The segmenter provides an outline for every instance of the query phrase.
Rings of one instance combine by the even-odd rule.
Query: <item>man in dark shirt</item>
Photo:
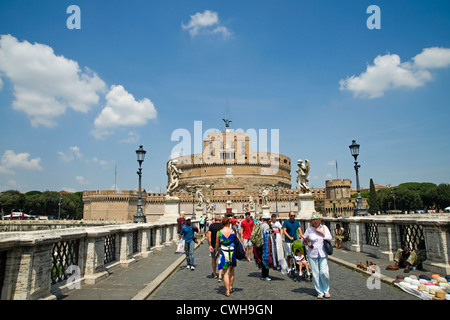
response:
[[[217,277],[216,271],[217,267],[217,263],[216,261],[217,257],[216,253],[217,254],[215,249],[216,243],[217,232],[222,229],[223,225],[222,227],[221,219],[219,215],[217,215],[214,222],[209,227],[208,233],[208,237],[209,249],[211,253],[211,264],[213,272],[212,273],[213,278]],[[219,270],[219,280],[221,280],[221,278],[220,274],[221,272]]]

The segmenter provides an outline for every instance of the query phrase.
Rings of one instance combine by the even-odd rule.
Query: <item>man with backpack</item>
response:
[[[243,241],[244,248],[246,249],[246,257],[248,261],[251,261],[250,257],[252,249],[252,244],[251,240],[250,240],[253,229],[255,225],[252,219],[251,220],[250,212],[246,212],[245,215],[245,220],[242,221],[241,224],[240,236]]]

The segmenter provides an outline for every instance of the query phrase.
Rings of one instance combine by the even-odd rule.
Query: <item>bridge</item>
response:
[[[222,301],[246,301],[317,300],[312,282],[295,282],[275,269],[270,271],[271,282],[260,281],[260,272],[254,262],[239,261],[236,270],[235,292],[229,297],[225,296],[224,285],[211,277],[211,260],[205,239],[197,245],[195,253],[195,271],[185,269],[185,254],[175,254],[176,223],[147,223],[56,229],[49,231],[9,232],[0,233],[0,284],[2,300],[22,300],[45,299],[68,300],[166,300],[191,301],[197,300]],[[424,264],[425,270],[413,270],[408,275],[426,275],[430,277],[435,273],[448,274],[449,216],[423,216],[410,217],[377,217],[325,218],[324,222],[332,230],[337,222],[350,231],[342,249],[335,249],[334,254],[329,257],[331,300],[418,300],[391,283],[400,274],[405,275],[402,270],[392,271],[386,270],[386,265],[392,265],[392,256],[401,243],[414,243],[425,239],[428,260]],[[379,267],[377,277],[357,267],[358,262],[372,261]],[[70,267],[72,274],[61,271]],[[304,229],[309,222],[301,221]]]

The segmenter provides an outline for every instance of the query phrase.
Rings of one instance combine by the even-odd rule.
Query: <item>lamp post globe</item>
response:
[[[359,171],[360,165],[358,165],[357,158],[359,154],[360,145],[355,142],[357,141],[353,140],[352,139],[352,144],[349,146],[351,154],[354,158],[355,160],[354,164],[355,164],[354,168],[356,172],[357,195],[356,202],[356,207],[354,210],[354,216],[363,216],[368,215],[367,209],[364,206],[360,192],[359,175]]]
[[[133,222],[138,223],[143,222],[141,223],[146,223],[146,218],[144,214],[143,215],[142,204],[142,192],[141,187],[142,173],[142,169],[141,167],[145,157],[146,151],[144,150],[142,144],[137,151],[136,149],[137,160],[139,164],[139,167],[137,173],[139,177],[138,199],[137,207],[137,211],[133,218]]]

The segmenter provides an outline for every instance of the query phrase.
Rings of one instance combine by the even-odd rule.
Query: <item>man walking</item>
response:
[[[254,224],[253,220],[252,220],[249,212],[245,212],[245,218],[246,219],[241,222],[241,227],[240,236],[242,240],[243,238],[243,245],[246,251],[246,256],[248,261],[251,261],[250,256],[252,249],[252,243],[250,239],[255,224]]]
[[[187,261],[187,265],[186,269],[191,269],[192,271],[195,270],[194,265],[194,252],[195,248],[194,235],[194,230],[191,224],[191,220],[189,217],[186,221],[186,224],[181,227],[180,235],[181,239],[185,239],[185,252]]]
[[[216,214],[214,222],[209,227],[208,234],[207,232],[207,237],[209,245],[209,250],[211,254],[211,256],[212,276],[213,278],[217,278],[216,270],[217,268],[217,253],[215,249],[216,245],[216,240],[217,232],[222,229],[222,225],[220,216]],[[221,278],[221,269],[219,272],[219,281]]]
[[[282,228],[283,232],[285,236],[285,254],[287,258],[288,267],[291,268],[291,255],[292,257],[291,249],[292,243],[300,237],[304,239],[305,239],[302,233],[302,231],[299,223],[295,218],[295,212],[291,211],[289,215],[289,220],[284,221]],[[298,237],[297,235],[297,230],[298,231]]]

